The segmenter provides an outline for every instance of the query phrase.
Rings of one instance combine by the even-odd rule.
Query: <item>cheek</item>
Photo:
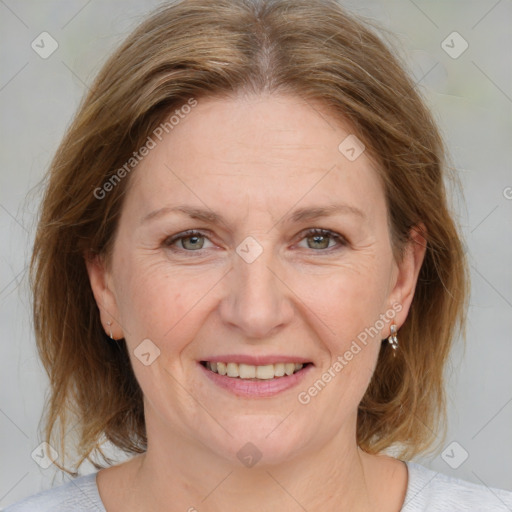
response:
[[[389,270],[386,263],[373,257],[363,258],[354,265],[339,267],[323,275],[308,276],[303,274],[297,278],[296,286],[297,294],[305,300],[312,310],[324,323],[327,330],[334,336],[335,342],[341,350],[348,340],[355,338],[361,331],[375,324],[385,307],[387,297],[389,293]]]
[[[383,305],[386,294],[382,291],[384,280],[377,277],[375,267],[369,266],[359,272],[334,272],[326,282],[322,293],[310,294],[307,304],[321,321],[317,320],[315,330],[320,339],[326,357],[322,361],[320,374],[304,385],[298,398],[300,404],[306,404],[312,416],[321,415],[328,409],[331,419],[337,419],[330,424],[332,428],[345,421],[350,414],[354,414],[367,389],[374,372],[382,341],[381,334],[380,315],[384,312]]]
[[[322,383],[312,385],[317,387],[311,390],[312,394],[318,393],[317,388],[322,389],[323,400],[319,399],[318,404],[331,401],[331,407],[341,415],[346,414],[347,408],[356,408],[367,388],[374,371],[382,341],[382,331],[390,320],[382,320],[381,315],[386,312],[386,301],[389,291],[390,260],[366,255],[353,264],[337,268],[325,276],[301,276],[298,294],[307,297],[307,305],[316,314],[309,317],[315,322],[315,328],[327,357],[322,363],[322,381],[329,390],[323,391]]]
[[[133,259],[124,261],[117,276],[116,289],[121,323],[126,332],[127,343],[134,348],[144,338],[149,338],[164,351],[179,351],[186,340],[191,340],[201,325],[200,317],[207,302],[206,298],[218,279],[217,273],[212,271],[201,273],[171,266],[168,262],[160,258],[153,264],[150,258]]]

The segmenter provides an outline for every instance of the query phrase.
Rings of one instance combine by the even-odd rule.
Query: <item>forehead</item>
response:
[[[331,116],[325,106],[293,96],[268,95],[201,99],[197,100],[197,105],[186,114],[176,118],[172,130],[165,134],[139,165],[133,175],[127,201],[141,215],[147,215],[147,211],[185,201],[198,206],[218,207],[223,209],[236,208],[239,214],[250,209],[268,210],[277,205],[288,206],[298,203],[302,206],[342,200],[348,204],[357,205],[370,213],[384,204],[383,189],[372,161],[362,149],[349,124]]]

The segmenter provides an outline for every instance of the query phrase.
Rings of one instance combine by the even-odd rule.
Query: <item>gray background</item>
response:
[[[393,36],[436,116],[450,148],[452,159],[463,183],[465,199],[457,195],[454,199],[466,239],[473,281],[466,350],[460,343],[454,351],[449,371],[449,430],[443,453],[418,460],[436,470],[481,484],[512,490],[512,343],[512,283],[511,263],[512,175],[510,164],[510,145],[512,141],[512,76],[510,63],[512,4],[510,0],[447,1],[397,0],[384,2],[355,0],[342,2],[354,12],[378,22],[397,35]],[[0,506],[5,506],[39,490],[67,480],[54,466],[42,470],[30,456],[39,443],[38,426],[48,382],[35,352],[26,274],[40,193],[35,190],[81,98],[107,55],[158,2],[146,0],[0,1],[0,106],[1,110],[0,217],[0,324],[2,328],[0,394],[1,467],[0,474]],[[31,43],[45,30],[58,42],[58,49],[44,60],[31,47]],[[455,30],[470,46],[454,59],[440,45]],[[452,36],[447,41],[452,53],[460,51],[463,41]],[[92,466],[82,466],[82,475],[93,470]]]

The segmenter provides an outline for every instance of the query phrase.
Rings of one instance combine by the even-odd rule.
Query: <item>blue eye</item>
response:
[[[316,228],[307,230],[302,240],[307,240],[307,248],[312,249],[318,251],[318,250],[329,249],[337,245],[340,246],[346,245],[345,239],[340,235],[329,230]]]
[[[168,247],[173,246],[176,242],[180,242],[181,249],[191,252],[203,249],[205,244],[205,240],[208,240],[206,236],[202,233],[198,231],[194,230],[189,230],[169,238],[165,240],[164,244]]]
[[[344,237],[332,231],[318,228],[312,228],[302,233],[301,241],[306,239],[307,245],[306,249],[310,249],[314,251],[321,252],[327,249],[331,249],[336,246],[341,247],[348,244]],[[209,248],[205,243],[212,243],[203,232],[196,230],[189,230],[170,237],[164,240],[163,246],[179,251],[192,252],[198,251]]]

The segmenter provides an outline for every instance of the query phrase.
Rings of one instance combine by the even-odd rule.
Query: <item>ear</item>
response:
[[[425,256],[427,243],[426,238],[426,229],[423,224],[419,224],[411,229],[408,240],[403,250],[402,259],[395,264],[397,265],[396,278],[392,290],[390,293],[388,307],[397,311],[395,319],[398,330],[404,323],[414,296],[418,277]],[[396,309],[397,304],[402,305],[400,310]]]
[[[101,322],[106,333],[114,339],[119,339],[124,337],[122,328],[119,322],[119,313],[116,299],[111,287],[111,277],[104,259],[101,255],[96,255],[86,254],[84,257],[89,279],[95,300],[99,310]]]

